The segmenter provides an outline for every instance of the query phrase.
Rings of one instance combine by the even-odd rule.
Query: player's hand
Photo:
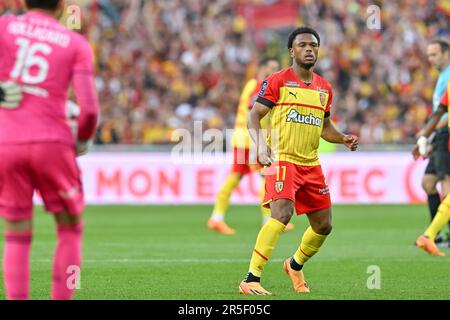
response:
[[[21,87],[17,84],[13,82],[0,82],[0,106],[1,108],[10,109],[17,109],[22,99],[22,92]]]
[[[359,144],[359,139],[357,136],[353,135],[345,135],[343,139],[343,144],[352,151],[354,151],[358,148]]]
[[[432,148],[428,142],[427,138],[421,135],[417,141],[417,142],[412,151],[413,157],[416,161],[421,155],[423,158],[427,158],[431,155],[432,151]]]
[[[422,136],[419,137],[416,144],[418,147],[418,151],[420,155],[425,156],[426,152],[427,154],[427,149],[428,141],[426,137],[422,135]]]
[[[414,145],[412,152],[412,153],[414,160],[420,159],[419,158],[420,156],[419,147],[416,143],[416,145]]]
[[[270,167],[273,162],[274,162],[273,155],[271,148],[267,145],[264,145],[259,148],[258,149],[258,162],[262,165],[266,167]]]
[[[92,140],[87,140],[89,141],[78,141],[76,145],[76,151],[77,157],[80,156],[87,154],[89,150],[93,143],[92,144]]]

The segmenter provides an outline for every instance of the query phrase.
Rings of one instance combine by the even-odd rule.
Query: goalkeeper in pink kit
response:
[[[72,299],[74,287],[70,280],[74,270],[79,270],[81,263],[81,247],[83,227],[82,215],[84,202],[80,172],[76,162],[76,156],[86,151],[87,142],[94,136],[97,124],[99,106],[95,88],[92,51],[87,41],[80,35],[71,31],[58,22],[64,8],[64,0],[25,0],[29,12],[21,16],[0,16],[0,215],[4,220],[4,230],[3,273],[7,299],[30,299],[30,248],[32,239],[33,191],[39,191],[47,211],[54,214],[57,228],[57,241],[52,274],[51,299]],[[67,121],[66,114],[67,91],[71,83],[80,107],[76,142]]]

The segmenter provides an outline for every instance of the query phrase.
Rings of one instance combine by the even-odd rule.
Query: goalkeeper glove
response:
[[[417,144],[419,148],[419,151],[420,155],[424,156],[426,154],[427,150],[427,138],[424,136],[420,136],[418,140],[417,139]]]
[[[76,152],[77,156],[82,156],[88,153],[88,152],[90,148],[93,144],[93,142],[92,140],[89,140],[85,141],[78,141],[76,145]]]
[[[1,108],[12,109],[16,109],[19,105],[22,99],[22,94],[21,87],[17,84],[13,82],[0,82],[0,106]]]

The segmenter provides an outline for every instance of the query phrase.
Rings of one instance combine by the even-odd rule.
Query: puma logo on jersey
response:
[[[288,122],[292,122],[304,124],[312,125],[320,127],[322,126],[322,118],[316,117],[315,118],[313,114],[306,115],[298,113],[295,109],[291,109],[288,114],[287,117],[286,121]]]
[[[288,91],[291,96],[292,94],[295,98],[296,100],[297,98],[297,93],[294,93],[290,91]]]

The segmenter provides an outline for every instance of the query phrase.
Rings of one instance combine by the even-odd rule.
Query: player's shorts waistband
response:
[[[448,138],[449,134],[448,127],[446,126],[441,128],[440,128],[436,130],[436,135],[440,135],[447,136]]]

